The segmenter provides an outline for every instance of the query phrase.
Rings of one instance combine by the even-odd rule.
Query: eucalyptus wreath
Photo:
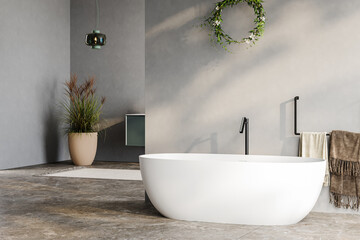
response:
[[[253,44],[263,35],[265,24],[265,11],[262,4],[264,0],[225,0],[216,3],[214,8],[209,17],[205,19],[204,25],[209,25],[214,34],[208,34],[213,37],[212,40],[221,45],[224,49],[227,49],[227,45],[234,43],[240,44],[241,43],[245,43],[249,45]],[[256,24],[255,28],[249,31],[250,35],[246,37],[239,41],[234,39],[223,31],[221,24],[223,22],[222,15],[222,10],[227,7],[232,7],[243,2],[244,2],[254,9],[255,16],[254,23]]]

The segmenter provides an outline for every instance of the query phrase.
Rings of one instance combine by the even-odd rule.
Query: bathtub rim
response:
[[[219,162],[233,162],[255,164],[299,164],[322,163],[326,160],[319,158],[315,158],[292,156],[265,155],[254,155],[232,154],[205,153],[153,153],[151,154],[145,154],[139,155],[139,160],[144,159],[158,160],[179,161],[203,161],[212,162],[210,161]],[[198,157],[205,157],[204,159],[199,158],[189,159],[181,159],[181,155],[188,155],[188,156],[192,155]],[[220,157],[221,156],[227,157],[229,159],[206,159],[206,157],[212,157],[216,156]],[[240,156],[250,161],[237,161],[235,158]],[[283,159],[283,160],[288,159],[288,161],[281,161],[281,160],[275,161],[271,161],[271,159],[275,160],[276,159]],[[262,162],[260,159],[268,159]]]

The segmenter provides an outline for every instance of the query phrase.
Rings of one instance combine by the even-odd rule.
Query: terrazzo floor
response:
[[[150,205],[144,203],[144,189],[141,181],[133,181],[48,177],[41,176],[46,173],[60,171],[75,167],[69,162],[48,164],[31,167],[0,171],[0,240],[13,239],[87,239],[228,239],[272,239],[276,240],[289,239],[323,239],[360,240],[360,215],[340,214],[310,213],[304,220],[297,224],[289,226],[251,226],[180,221],[164,218]],[[106,168],[139,169],[138,164],[134,164],[103,162],[97,162],[91,167]]]

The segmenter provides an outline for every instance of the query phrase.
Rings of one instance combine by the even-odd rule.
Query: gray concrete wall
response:
[[[83,0],[71,0],[71,72],[79,74],[80,80],[92,74],[97,77],[97,93],[107,98],[104,108],[104,118],[116,118],[123,117],[127,113],[144,113],[145,109],[144,97],[145,75],[145,0],[100,0],[100,19],[99,30],[107,35],[107,44],[100,50],[95,50],[85,45],[84,41],[86,33],[92,32],[95,27],[96,20],[95,9],[95,1]],[[99,142],[96,160],[115,161],[134,162],[138,161],[138,155],[144,153],[144,147],[125,147],[125,139],[124,124],[123,122],[110,128],[99,138]]]
[[[250,118],[250,153],[270,155],[297,155],[299,137],[293,135],[293,96],[300,95],[298,131],[330,131],[334,129],[353,131],[360,131],[360,76],[358,60],[360,56],[360,33],[356,30],[360,24],[360,2],[354,0],[343,2],[333,0],[309,1],[287,1],[281,0],[265,1],[264,5],[267,15],[265,34],[254,47],[237,46],[231,49],[233,55],[210,45],[206,30],[195,27],[202,22],[201,18],[210,12],[215,0],[147,0],[146,5],[146,112],[147,116],[146,129],[146,153],[173,152],[202,152],[244,154],[244,136],[238,133],[241,117],[245,116]],[[252,27],[253,15],[252,9],[243,4],[224,11],[224,29],[237,40],[246,35]],[[334,211],[327,205],[319,208],[323,211]],[[326,204],[326,195],[320,202]]]
[[[0,169],[4,169],[69,159],[65,140],[58,127],[57,108],[58,100],[62,98],[63,82],[70,76],[70,0],[31,0],[0,0],[0,11],[1,33],[2,37],[0,41],[0,94],[1,98],[0,105],[0,124],[2,128],[0,136]]]

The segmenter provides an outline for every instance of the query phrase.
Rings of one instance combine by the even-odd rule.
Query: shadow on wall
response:
[[[280,139],[282,143],[281,155],[289,156],[294,154],[293,149],[291,146],[294,146],[299,144],[299,137],[295,135],[293,135],[294,129],[293,122],[294,124],[294,100],[292,99],[288,99],[290,100],[285,101],[280,104]],[[289,133],[293,133],[290,136]],[[293,123],[291,124],[288,123]]]
[[[43,143],[45,151],[45,157],[46,163],[51,163],[59,161],[60,149],[60,137],[59,121],[56,110],[58,106],[56,102],[57,90],[56,80],[52,82],[52,85],[49,84],[44,87],[43,93],[48,94],[44,96],[43,95],[41,100],[43,104],[47,103],[48,108],[43,119],[44,132],[43,135]]]
[[[190,144],[189,148],[185,150],[185,153],[189,153],[192,152],[193,148],[194,148],[199,145],[203,143],[205,143],[209,142],[210,146],[210,153],[218,153],[218,148],[217,137],[218,139],[217,133],[212,133],[209,138],[204,139],[198,138],[197,138]]]
[[[97,153],[95,159],[101,161],[109,161],[134,162],[138,162],[138,156],[144,154],[146,148],[142,147],[125,146],[125,122],[120,123],[115,125],[103,131],[99,134]]]
[[[53,112],[51,112],[51,108],[49,108],[48,114],[44,122],[45,122],[45,127],[44,140],[46,160],[47,163],[57,162],[59,159],[59,146],[60,142],[59,141],[58,122]]]

